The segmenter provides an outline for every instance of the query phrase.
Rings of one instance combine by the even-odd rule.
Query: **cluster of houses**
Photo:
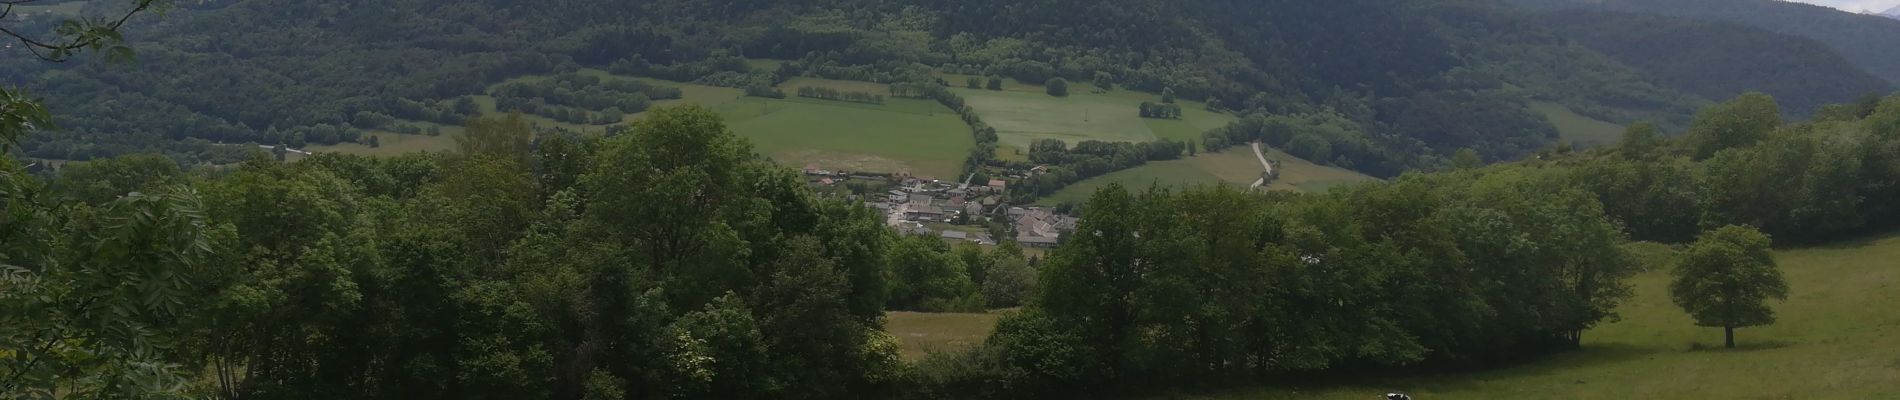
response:
[[[1017,243],[1025,247],[1038,248],[1053,247],[1060,243],[1063,235],[1074,231],[1079,219],[1059,214],[1050,208],[1034,207],[1027,208],[1013,207],[1008,210],[1006,215],[1010,218]]]
[[[965,241],[983,245],[997,244],[997,238],[979,228],[959,230],[952,227],[977,227],[996,218],[1007,218],[1018,243],[1026,247],[1051,248],[1060,242],[1063,235],[1075,228],[1076,218],[1060,215],[1050,208],[1030,207],[1009,207],[1005,202],[1008,186],[1005,180],[992,180],[985,182],[947,182],[927,177],[867,175],[826,170],[809,164],[804,170],[811,184],[817,186],[836,186],[851,181],[878,181],[890,188],[887,192],[863,194],[853,198],[885,213],[888,225],[905,235],[934,235],[952,241]]]

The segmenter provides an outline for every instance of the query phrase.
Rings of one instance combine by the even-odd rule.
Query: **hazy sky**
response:
[[[1900,0],[1791,0],[1798,2],[1828,6],[1854,12],[1859,12],[1864,10],[1883,11],[1894,7],[1898,4],[1900,4]]]

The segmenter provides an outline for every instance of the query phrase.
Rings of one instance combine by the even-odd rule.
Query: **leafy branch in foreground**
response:
[[[132,56],[132,49],[123,45],[124,39],[119,30],[133,17],[141,13],[169,8],[173,2],[169,0],[133,0],[132,4],[124,13],[111,17],[76,18],[64,20],[55,28],[53,37],[40,38],[12,27],[0,25],[0,32],[17,40],[36,56],[43,60],[54,62],[66,61],[83,50],[103,51],[110,60],[129,60]],[[0,0],[4,8],[0,10],[0,21],[12,16],[16,6],[29,5],[40,0]]]

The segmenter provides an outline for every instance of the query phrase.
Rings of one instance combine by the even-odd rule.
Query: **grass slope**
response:
[[[1721,329],[1698,327],[1668,299],[1666,268],[1657,267],[1634,278],[1635,296],[1618,310],[1624,320],[1606,324],[1586,333],[1584,350],[1554,356],[1518,367],[1485,372],[1368,380],[1346,384],[1317,384],[1192,395],[1176,394],[1163,399],[1368,399],[1391,390],[1404,390],[1421,399],[1803,399],[1856,399],[1889,398],[1900,391],[1900,317],[1892,307],[1900,302],[1900,266],[1891,261],[1900,258],[1900,234],[1885,237],[1828,247],[1782,251],[1776,254],[1793,292],[1788,301],[1773,305],[1781,319],[1777,325],[1737,330],[1738,350],[1721,349]]]
[[[1160,185],[1166,187],[1181,187],[1225,183],[1235,185],[1247,185],[1253,181],[1241,182],[1227,181],[1196,164],[1197,159],[1214,158],[1222,155],[1210,155],[1201,157],[1148,163],[1140,167],[1119,171],[1077,182],[1037,201],[1038,205],[1048,206],[1063,203],[1082,203],[1098,190],[1114,183],[1118,183],[1133,190],[1144,190],[1152,185]],[[1253,164],[1253,176],[1257,177],[1261,168],[1256,160]]]
[[[1280,161],[1280,177],[1267,187],[1271,190],[1291,190],[1307,192],[1323,192],[1335,186],[1378,180],[1358,172],[1336,167],[1317,164],[1269,147],[1263,153],[1266,159]],[[1238,148],[1226,151],[1247,154],[1245,149]]]
[[[889,99],[886,104],[876,105],[794,98],[782,100],[744,97],[741,90],[653,79],[615,76],[601,70],[585,69],[580,74],[639,80],[682,89],[683,99],[657,101],[655,107],[697,104],[719,112],[736,134],[749,140],[757,151],[795,168],[814,163],[828,169],[882,172],[906,172],[948,179],[960,173],[963,159],[974,144],[966,126],[953,113],[933,101],[910,99]],[[383,156],[422,151],[445,151],[454,149],[454,136],[461,134],[461,127],[443,125],[443,136],[405,135],[378,131],[382,147],[376,148],[355,144],[309,147],[311,151]],[[801,85],[887,93],[887,86],[871,83],[797,78],[783,86],[790,91]],[[561,127],[582,132],[601,133],[606,126],[569,124],[533,115],[523,115],[532,125]],[[497,115],[493,97],[475,96],[484,114]],[[533,81],[547,76],[516,77],[507,82]],[[414,121],[402,121],[427,128],[436,124]],[[627,121],[637,120],[644,113],[629,115]]]
[[[1096,93],[1094,85],[1084,82],[1070,83],[1070,96],[1056,97],[1047,95],[1044,86],[1006,80],[1002,90],[972,89],[962,86],[971,75],[940,74],[986,122],[997,128],[1000,138],[998,157],[1004,160],[1027,160],[1020,152],[1024,152],[1033,141],[1041,139],[1059,139],[1071,143],[1087,140],[1141,142],[1165,139],[1180,141],[1199,140],[1206,131],[1224,126],[1236,119],[1233,115],[1207,111],[1205,103],[1181,99],[1177,102],[1183,109],[1183,117],[1177,120],[1139,118],[1139,104],[1145,101],[1160,102],[1159,94],[1125,90]],[[795,86],[801,81],[795,79],[783,86]]]
[[[414,135],[385,132],[376,132],[371,134],[378,136],[379,147],[372,148],[365,145],[353,143],[340,143],[336,145],[308,145],[304,150],[316,153],[338,153],[371,156],[394,156],[417,152],[436,152],[451,151],[456,149],[455,137],[459,136],[459,126],[453,134],[447,132],[439,136]]]
[[[1178,189],[1189,186],[1224,183],[1243,187],[1252,184],[1264,171],[1251,151],[1243,147],[1235,147],[1219,153],[1204,153],[1184,159],[1149,163],[1142,166],[1081,181],[1040,200],[1038,204],[1047,205],[1084,201],[1097,190],[1112,183],[1119,183],[1131,189],[1144,189],[1154,184]],[[1349,170],[1315,164],[1269,147],[1264,153],[1267,159],[1281,161],[1280,178],[1266,187],[1270,190],[1321,192],[1338,185],[1370,181],[1374,178]]]
[[[1129,102],[1124,99],[1087,93],[1075,93],[1066,97],[1054,97],[1040,92],[957,89],[958,94],[964,97],[983,119],[998,130],[1001,145],[1027,149],[1032,142],[1043,139],[1057,139],[1072,143],[1087,140],[1097,140],[1115,142],[1143,142],[1155,140],[1156,136],[1138,116],[1138,102]]]
[[[963,161],[974,142],[961,120],[947,109],[932,101],[912,99],[890,99],[882,105],[790,98],[781,100],[746,97],[727,102],[715,108],[737,134],[749,140],[759,152],[795,168],[811,163],[827,169],[885,172],[907,172],[948,180],[961,172]]]
[[[888,312],[884,329],[899,340],[901,355],[907,360],[917,360],[934,351],[939,352],[971,347],[982,343],[994,329],[995,325],[1001,314],[993,313],[971,314],[898,312]]]
[[[1620,140],[1625,130],[1623,126],[1581,115],[1560,104],[1539,101],[1530,103],[1532,110],[1543,115],[1558,129],[1560,138],[1581,147],[1594,147],[1613,144]]]

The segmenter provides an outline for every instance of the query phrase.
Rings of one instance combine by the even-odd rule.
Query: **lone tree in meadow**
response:
[[[1047,93],[1052,96],[1065,97],[1069,94],[1068,87],[1068,82],[1062,78],[1053,78],[1046,82]]]
[[[1769,325],[1775,322],[1774,312],[1764,303],[1768,299],[1786,299],[1789,289],[1770,252],[1770,238],[1753,228],[1741,226],[1727,226],[1704,234],[1690,248],[1675,269],[1676,278],[1671,287],[1673,300],[1694,318],[1698,326],[1725,328],[1725,347],[1735,348],[1734,328]]]

